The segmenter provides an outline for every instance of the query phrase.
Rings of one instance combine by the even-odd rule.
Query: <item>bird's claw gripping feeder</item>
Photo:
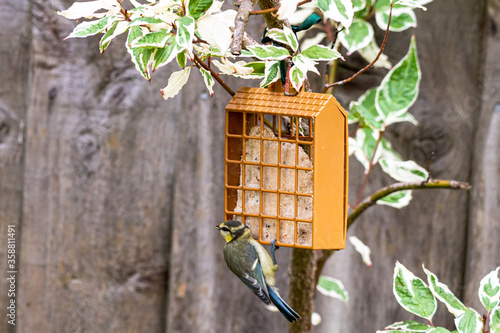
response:
[[[302,92],[295,96],[284,96],[280,81],[269,89],[259,88],[240,88],[226,107],[225,148],[225,219],[240,220],[251,228],[253,237],[263,244],[268,244],[275,239],[278,246],[312,249],[341,249],[345,247],[346,231],[348,174],[347,114],[332,95]]]

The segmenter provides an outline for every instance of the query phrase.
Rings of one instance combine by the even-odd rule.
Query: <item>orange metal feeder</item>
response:
[[[348,173],[347,114],[332,95],[302,92],[295,96],[284,96],[282,92],[261,88],[240,88],[226,107],[225,192],[225,218],[240,220],[251,228],[254,238],[265,245],[276,239],[279,246],[314,249],[340,249],[345,248],[347,207]]]

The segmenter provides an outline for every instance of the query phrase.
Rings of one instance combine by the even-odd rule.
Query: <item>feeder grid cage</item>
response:
[[[225,218],[241,221],[250,227],[254,238],[264,245],[276,239],[279,246],[313,249],[341,249],[345,248],[346,230],[348,175],[347,114],[332,95],[302,92],[295,96],[286,96],[282,93],[262,88],[240,88],[226,107],[225,186]]]

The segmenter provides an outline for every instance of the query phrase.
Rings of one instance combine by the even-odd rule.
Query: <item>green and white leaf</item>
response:
[[[376,39],[372,39],[370,43],[366,46],[358,50],[359,54],[369,63],[375,59],[380,50],[380,48],[377,44],[375,40]],[[388,56],[382,53],[377,61],[375,62],[374,67],[379,67],[389,69],[393,66],[392,65],[388,59]]]
[[[500,333],[500,306],[498,306],[494,308],[490,314],[489,324],[490,328],[490,333]]]
[[[278,19],[283,20],[287,19],[294,14],[297,8],[297,6],[300,0],[288,0],[286,1],[282,1],[280,6],[277,12]]]
[[[300,46],[302,50],[305,50],[311,46],[316,45],[320,45],[322,42],[327,36],[327,34],[322,32],[318,32],[313,36],[311,38],[301,39],[301,44]],[[303,32],[299,32],[299,34],[301,33]]]
[[[412,199],[412,191],[410,190],[401,190],[403,191],[394,192],[384,197],[376,202],[378,205],[382,205],[389,206],[395,208],[400,209],[409,205],[409,204]]]
[[[184,52],[180,52],[181,48],[176,44],[176,37],[172,34],[166,42],[164,47],[157,49],[156,54],[155,52],[153,71],[160,67],[164,66],[171,62],[177,55],[182,54],[184,55],[184,64],[185,62],[185,57]],[[183,67],[179,61],[179,65],[184,68],[185,63]]]
[[[418,96],[419,90],[419,85],[421,78],[421,73],[415,43],[415,38],[412,37],[409,50],[406,56],[385,76],[377,90],[375,105],[378,112],[385,121],[391,122],[393,118],[397,118],[404,114],[415,102]]]
[[[356,19],[352,23],[349,29],[349,31],[345,30],[341,31],[338,35],[338,39],[342,44],[348,51],[348,54],[350,54],[367,46],[368,46],[374,37],[374,32],[373,27],[369,23],[362,19]]]
[[[380,166],[382,167],[383,171],[396,180],[402,182],[412,182],[425,181],[428,177],[428,172],[424,168],[420,166],[415,162],[411,160],[403,161],[397,159],[391,158],[381,158],[379,161]]]
[[[302,72],[306,73],[310,71],[315,72],[317,75],[321,75],[316,67],[317,63],[313,60],[307,57],[302,54],[295,55],[292,59],[294,66],[294,67],[298,67]]]
[[[188,9],[187,15],[188,15],[195,19],[196,20],[205,14],[208,9],[212,6],[213,0],[189,0]]]
[[[252,67],[246,67],[246,62],[242,61],[239,61],[235,63],[231,62],[225,58],[221,58],[221,63],[217,60],[212,61],[213,63],[223,74],[236,76],[241,78],[245,78],[252,79],[256,77],[250,77],[254,70]]]
[[[135,66],[135,67],[139,72],[145,79],[150,80],[151,78],[151,68],[155,62],[154,58],[156,52],[156,48],[147,47],[139,48],[133,48],[129,46],[133,41],[142,37],[143,33],[141,28],[137,26],[132,26],[129,30],[126,46],[127,52],[131,55],[131,59]]]
[[[342,58],[341,54],[335,50],[332,49],[322,45],[312,45],[301,52],[302,56],[306,57],[312,60],[321,61],[329,61],[334,60],[340,58]]]
[[[154,47],[163,48],[172,35],[169,31],[163,29],[156,32],[149,33],[140,38],[134,40],[130,46],[134,48],[139,47]]]
[[[425,11],[427,9],[424,5],[429,3],[433,1],[434,0],[399,0],[394,2],[396,3],[394,4],[401,6],[406,6],[414,8],[419,8]]]
[[[76,38],[74,37],[81,38],[91,36],[105,31],[108,25],[109,17],[105,17],[98,20],[82,22],[75,27],[71,34],[64,39],[71,38]]]
[[[414,125],[418,125],[418,122],[414,116],[408,112],[404,112],[406,113],[395,115],[390,115],[387,119],[386,118],[384,123],[385,127],[395,123],[405,122],[409,122],[413,124]]]
[[[182,70],[172,73],[165,88],[161,90],[162,97],[166,100],[173,97],[177,95],[181,89],[187,82],[189,78],[191,67],[188,67]]]
[[[363,263],[365,263],[368,267],[372,267],[372,262],[370,257],[371,251],[369,247],[367,246],[358,238],[354,236],[350,236],[348,239],[353,246],[356,252],[357,251],[361,255]]]
[[[320,276],[318,281],[317,290],[324,295],[327,296],[338,299],[345,303],[349,302],[349,296],[347,291],[341,281],[327,276]]]
[[[384,123],[382,119],[378,113],[375,107],[375,103],[376,89],[373,88],[366,91],[363,95],[359,97],[357,101],[352,101],[349,107],[350,111],[350,117],[352,114],[352,118],[351,123],[355,119],[361,122],[361,126],[365,127],[369,127],[375,130],[379,130],[379,131],[384,129]]]
[[[195,25],[195,20],[191,17],[185,16],[176,20],[177,29],[176,40],[177,45],[182,48],[188,51],[188,52],[192,52],[192,41],[194,37]]]
[[[481,316],[473,309],[469,309],[454,320],[457,329],[459,333],[481,333],[483,324]]]
[[[281,78],[280,73],[280,65],[279,67],[280,62],[278,61],[266,61],[265,64],[265,77],[260,84],[261,87],[268,87],[271,83],[275,82],[279,79]]]
[[[150,32],[154,32],[159,31],[163,29],[170,32],[172,29],[172,23],[180,17],[174,13],[167,12],[162,14],[158,14],[154,17],[140,16],[132,20],[129,24],[129,26],[143,26],[147,28]]]
[[[201,17],[196,23],[197,31],[200,35],[200,37],[214,47],[220,50],[223,55],[229,49],[232,39],[232,35],[231,28],[234,28],[235,17],[237,12],[233,10],[227,10],[222,12],[213,14],[208,14]]]
[[[193,48],[197,51],[198,55],[202,60],[207,60],[205,59],[209,56],[220,57],[224,57],[225,55],[218,49],[209,45],[204,43],[199,43],[201,44],[193,44]]]
[[[301,88],[306,77],[304,72],[297,66],[294,66],[290,69],[289,73],[290,81],[295,90],[299,91]]]
[[[422,333],[427,332],[428,329],[433,327],[428,325],[420,323],[416,321],[410,320],[409,320],[401,322],[397,322],[391,325],[387,326],[383,332],[392,332],[396,331],[403,332],[407,332]]]
[[[451,292],[451,291],[446,284],[440,282],[435,274],[423,267],[424,272],[426,273],[429,285],[435,297],[446,305],[447,309],[451,313],[456,317],[461,315],[469,309]]]
[[[449,333],[451,332],[447,329],[442,327],[432,327],[428,329],[426,333]],[[455,333],[457,333],[456,330]]]
[[[287,39],[285,34],[283,30],[282,29],[274,28],[273,29],[269,29],[266,33],[266,36],[275,41],[282,44],[290,46]]]
[[[296,52],[298,48],[299,44],[297,38],[293,32],[292,30],[285,26],[284,25],[283,30],[275,28],[271,29],[267,31],[266,36],[270,38],[279,43],[287,45],[291,47],[294,52]]]
[[[356,135],[355,140],[356,144],[352,143],[349,144],[349,149],[353,148],[353,152],[358,161],[362,164],[365,169],[365,171],[369,169],[369,164],[374,152],[374,149],[378,140],[379,135],[379,131],[372,130],[371,128],[361,128],[356,131]],[[381,154],[382,149],[377,149],[375,156],[373,159],[373,163],[376,164]]]
[[[286,26],[284,26],[283,29],[287,42],[287,43],[292,49],[295,53],[297,51],[299,47],[299,43],[295,34],[291,29]]]
[[[250,62],[245,64],[244,67],[251,68],[254,70],[250,73],[250,75],[253,79],[257,79],[264,78],[265,76],[265,72],[266,62],[264,61],[253,61],[255,62]]]
[[[96,17],[101,18],[105,16],[112,16],[120,11],[119,3],[115,0],[94,0],[96,1],[78,2],[74,2],[67,10],[61,11],[57,11],[56,13],[69,19],[91,18]],[[101,11],[105,10],[106,12]]]
[[[125,21],[115,21],[111,26],[105,33],[101,39],[99,43],[100,52],[103,53],[109,45],[112,40],[117,36],[127,31],[129,27],[128,28],[128,23]]]
[[[500,267],[498,267],[487,275],[481,280],[479,289],[478,294],[481,302],[487,311],[490,311],[499,306],[500,302],[500,281],[498,275]]]
[[[356,151],[361,150],[361,148],[358,144],[355,138],[352,137],[348,137],[348,150],[349,156],[352,156]]]
[[[156,51],[156,48],[144,47],[146,48],[133,48],[127,47],[128,51],[131,56],[132,61],[139,72],[146,80],[151,80],[151,76],[152,68],[155,62],[154,60]]]
[[[376,11],[387,10],[391,5],[391,1],[393,4],[394,8],[405,8],[403,7],[420,8],[424,10],[426,10],[427,9],[423,6],[425,5],[433,1],[434,0],[377,0],[375,3],[375,9]]]
[[[129,32],[127,37],[126,46],[128,48],[130,48],[130,45],[136,40],[142,38],[145,34],[146,33],[142,30],[145,29],[140,27],[140,26],[133,26],[129,28]]]
[[[211,97],[212,97],[214,93],[213,89],[214,83],[215,85],[215,80],[212,76],[211,73],[203,68],[200,68],[200,71],[203,77],[205,85],[209,91]]]
[[[387,140],[383,138],[382,137],[381,144],[381,158],[393,160],[397,160],[401,161],[402,159],[400,155],[392,148],[392,144]]]
[[[354,12],[353,5],[351,0],[318,0],[318,6],[324,13],[324,19],[331,19],[342,24],[346,29],[349,29],[353,21],[354,16]]]
[[[417,25],[417,19],[415,14],[412,8],[405,7],[401,8],[394,8],[392,12],[392,16],[391,20],[390,31],[399,32],[406,30],[410,28],[415,28]],[[376,12],[375,17],[377,25],[382,29],[386,30],[388,24],[389,16],[389,10],[382,10]]]
[[[354,13],[365,9],[367,5],[366,0],[352,0],[353,6]]]
[[[187,61],[186,52],[179,52],[176,57],[178,65],[182,68],[184,69],[186,67]]]
[[[398,262],[396,262],[394,273],[394,277],[393,292],[398,302],[405,310],[425,319],[431,320],[437,309],[437,303],[431,291],[424,281],[417,277],[411,272]]]
[[[163,20],[160,19],[155,17],[145,17],[141,16],[132,20],[128,23],[130,27],[133,26],[150,26],[164,23]]]
[[[282,47],[273,46],[269,45],[259,45],[257,46],[249,47],[247,52],[242,52],[242,56],[254,56],[261,60],[282,60],[286,58],[290,57],[289,51]]]

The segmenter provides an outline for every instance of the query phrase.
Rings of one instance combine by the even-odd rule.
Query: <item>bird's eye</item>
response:
[[[227,232],[231,231],[226,227],[222,227],[221,230]]]

